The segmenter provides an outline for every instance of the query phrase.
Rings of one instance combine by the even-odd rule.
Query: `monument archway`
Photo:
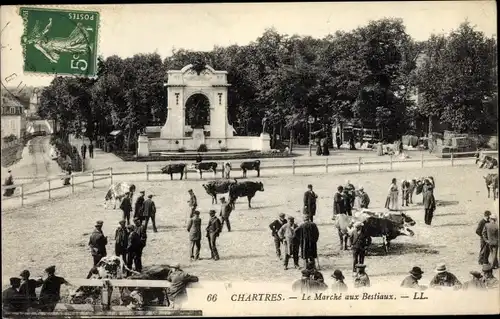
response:
[[[194,129],[199,128],[203,129],[210,124],[210,103],[209,99],[205,94],[199,93],[195,93],[187,98],[185,105],[185,125],[190,127]]]

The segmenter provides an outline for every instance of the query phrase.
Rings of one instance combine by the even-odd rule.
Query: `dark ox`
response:
[[[493,198],[495,201],[498,197],[499,185],[499,178],[497,173],[493,174],[488,174],[482,177],[485,179],[486,189],[487,187],[488,198],[490,198],[490,189],[493,193]]]
[[[256,170],[257,172],[257,177],[260,177],[260,164],[261,164],[260,160],[255,160],[253,161],[245,161],[241,163],[240,168],[242,169],[242,173],[244,178],[247,177],[247,171],[250,170]]]
[[[480,163],[479,168],[481,168],[485,167],[488,169],[492,169],[496,167],[498,167],[498,160],[495,158],[491,156],[477,153],[475,154],[476,160],[475,162],[477,166],[477,164]]]
[[[180,173],[180,180],[182,180],[185,172],[186,170],[186,164],[169,164],[167,165],[161,169],[162,174],[169,174],[171,178],[172,181],[173,179],[173,174],[176,173]]]
[[[414,220],[409,216],[402,213],[398,214],[391,214],[385,217],[375,217],[373,216],[369,217],[364,221],[363,230],[368,237],[370,237],[369,243],[371,244],[371,237],[382,237],[384,250],[387,254],[389,250],[391,241],[399,236],[413,236],[414,232],[407,226],[412,226],[416,224]]]
[[[214,177],[216,176],[217,168],[217,163],[215,162],[201,162],[199,163],[195,163],[191,166],[195,169],[198,170],[200,177],[201,180],[202,176],[202,172],[205,171],[213,171],[214,175]]]
[[[240,197],[248,197],[248,207],[251,208],[251,200],[255,195],[256,191],[264,191],[264,187],[262,182],[245,181],[245,182],[238,183],[230,186],[229,191],[229,202],[234,208],[236,200]]]
[[[114,209],[116,209],[116,202],[121,200],[125,197],[125,193],[129,191],[132,195],[134,194],[136,190],[136,186],[134,184],[130,184],[125,182],[119,182],[111,185],[108,190],[105,196],[105,201],[104,205],[106,209],[108,207],[108,203],[113,200],[114,202]]]
[[[408,206],[409,204],[413,204],[412,198],[414,192],[417,185],[417,181],[416,179],[412,179],[410,180],[404,180],[401,182],[402,196],[402,206]]]
[[[212,204],[217,204],[217,194],[223,194],[228,193],[231,186],[237,183],[236,179],[232,180],[224,179],[219,179],[221,180],[216,180],[207,182],[206,184],[202,184],[203,187],[207,193],[208,194],[212,197]]]

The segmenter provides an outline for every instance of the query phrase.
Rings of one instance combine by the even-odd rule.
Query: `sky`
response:
[[[279,33],[306,35],[321,38],[338,30],[348,31],[367,24],[371,20],[377,20],[385,17],[402,18],[405,24],[407,33],[417,40],[425,40],[433,33],[449,33],[467,19],[473,25],[488,36],[496,35],[496,6],[494,1],[424,1],[420,2],[401,2],[269,3],[223,4],[149,4],[57,6],[59,8],[99,11],[101,18],[98,53],[104,57],[115,55],[125,58],[135,54],[157,52],[164,58],[170,55],[173,48],[208,51],[216,45],[223,46],[234,44],[245,45],[255,40],[268,28],[274,27]],[[22,52],[20,41],[23,30],[23,22],[18,13],[19,6],[2,6],[0,10],[1,42],[2,46],[0,71],[2,83],[6,84],[6,78],[10,76],[8,86],[47,86],[53,78],[47,75],[24,75]],[[56,6],[42,6],[50,9]]]

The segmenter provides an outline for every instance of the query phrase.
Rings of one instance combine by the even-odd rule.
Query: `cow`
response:
[[[229,179],[230,178],[230,174],[232,167],[230,162],[224,162],[223,165],[223,178]]]
[[[106,193],[104,205],[106,209],[108,206],[108,201],[114,200],[114,209],[116,209],[116,203],[117,201],[121,201],[125,196],[126,192],[131,192],[132,196],[136,189],[136,187],[134,184],[130,184],[126,182],[119,182],[111,185]]]
[[[482,177],[485,179],[486,189],[487,187],[488,198],[490,198],[490,189],[493,193],[493,198],[495,201],[498,197],[499,185],[499,180],[498,173],[494,173],[496,174],[488,174]]]
[[[402,196],[402,206],[408,206],[409,204],[413,204],[412,198],[417,184],[417,180],[415,179],[406,179],[401,182]]]
[[[201,163],[196,163],[192,164],[192,167],[198,171],[200,175],[200,179],[202,179],[202,172],[205,171],[213,171],[214,175],[214,177],[216,176],[217,168],[217,163],[215,162],[199,162]]]
[[[370,237],[369,244],[371,244],[371,237],[382,237],[384,251],[388,253],[390,246],[390,241],[400,236],[413,236],[414,232],[406,226],[399,223],[391,218],[381,217],[368,217],[364,222],[363,230],[368,237]],[[404,217],[400,216],[404,219]]]
[[[476,159],[475,163],[477,166],[478,162],[482,163],[478,167],[481,168],[485,167],[489,169],[494,169],[492,168],[498,167],[498,160],[495,158],[491,156],[478,153],[475,154]]]
[[[335,214],[335,219],[334,224],[337,229],[340,241],[340,249],[343,250],[347,250],[348,248],[348,243],[350,240],[352,236],[352,232],[353,230],[352,226],[354,222],[352,216],[348,216],[347,214],[337,214],[336,216]]]
[[[207,182],[206,184],[202,184],[203,187],[207,193],[208,194],[212,197],[212,204],[217,204],[217,194],[223,194],[228,193],[231,186],[237,183],[236,179],[232,180],[226,179],[219,179],[221,180],[216,180]]]
[[[246,178],[247,176],[247,170],[256,170],[257,172],[257,177],[260,177],[260,160],[256,160],[252,161],[245,161],[240,164],[240,168],[242,169],[243,178]]]
[[[248,207],[251,208],[251,200],[255,195],[256,191],[264,191],[264,187],[262,182],[245,181],[231,185],[229,189],[229,203],[234,209],[235,205],[235,201],[240,197],[248,197]]]
[[[173,179],[173,174],[176,173],[180,173],[180,180],[182,180],[186,171],[186,164],[180,163],[182,164],[169,164],[162,168],[161,170],[162,174],[169,174],[171,178],[172,181]]]

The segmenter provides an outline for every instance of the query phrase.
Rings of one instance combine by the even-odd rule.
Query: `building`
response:
[[[26,133],[26,114],[22,105],[22,104],[14,99],[7,96],[2,96],[1,111],[1,138],[3,138],[11,135],[15,135],[19,139],[23,137]]]

